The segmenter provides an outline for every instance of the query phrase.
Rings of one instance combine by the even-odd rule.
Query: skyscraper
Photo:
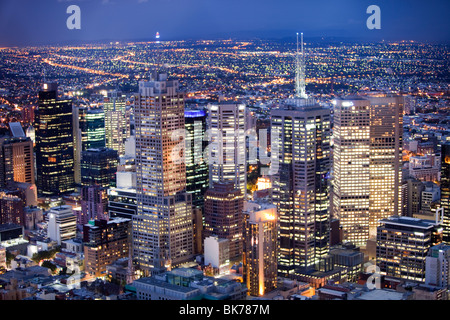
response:
[[[229,240],[229,254],[230,260],[234,260],[242,256],[243,244],[243,211],[244,197],[240,189],[235,186],[233,182],[229,181],[221,183],[214,183],[213,188],[208,189],[205,194],[204,215],[204,238],[214,236]]]
[[[104,188],[114,187],[116,184],[116,175],[118,163],[118,156],[117,151],[105,148],[99,149],[88,149],[82,152],[81,167],[81,182],[82,186],[97,185],[101,186]]]
[[[441,192],[440,207],[444,209],[443,218],[443,228],[444,226],[443,235],[443,242],[450,245],[450,143],[446,143],[441,145],[441,175],[440,186]]]
[[[365,246],[369,235],[369,206],[370,184],[370,101],[361,97],[347,97],[345,98],[335,98],[334,103],[334,119],[333,136],[334,140],[333,159],[333,175],[332,216],[339,219],[345,241],[349,241],[358,246]]]
[[[33,143],[30,138],[22,137],[6,137],[4,138],[0,138],[0,186],[4,187],[13,181],[35,184],[35,173],[34,160]]]
[[[193,257],[192,195],[186,192],[186,171],[183,151],[185,147],[184,135],[185,131],[184,104],[184,94],[180,92],[178,80],[167,80],[167,74],[157,73],[148,81],[140,81],[139,86],[139,93],[135,94],[134,105],[136,134],[137,202],[137,213],[133,218],[133,246],[135,259],[144,273],[159,273],[170,267],[187,261]]]
[[[243,260],[244,274],[244,278],[248,289],[248,293],[253,296],[261,296],[273,290],[277,287],[277,219],[276,205],[260,203],[246,203],[247,210],[245,214],[244,233],[244,256]]]
[[[118,151],[120,157],[125,154],[125,141],[131,134],[131,128],[130,124],[131,118],[131,107],[127,105],[126,96],[120,92],[116,91],[110,91],[104,99],[104,106],[103,108],[105,116],[105,139],[106,147]]]
[[[186,139],[186,150],[185,154],[186,168],[186,191],[192,194],[192,203],[194,207],[201,208],[203,207],[204,199],[204,194],[209,186],[209,167],[206,153],[208,142],[206,136],[206,125],[207,115],[204,110],[185,110],[185,117]]]
[[[243,195],[247,193],[246,176],[246,136],[245,132],[246,128],[245,122],[246,118],[246,108],[244,104],[234,103],[224,103],[219,101],[218,103],[208,105],[208,129],[209,133],[208,137],[209,141],[208,149],[209,159],[209,186],[212,188],[215,182],[225,182],[230,181],[234,183],[236,187],[240,189]]]
[[[369,217],[369,238],[375,238],[380,220],[395,215],[401,215],[402,151],[403,121],[403,111],[404,97],[391,94],[380,94],[366,97],[370,100],[370,197],[369,204],[370,208]]]
[[[103,110],[99,108],[88,108],[84,116],[84,121],[81,122],[82,146],[82,151],[93,148],[94,149],[105,148],[105,114]]]
[[[334,99],[334,126],[333,190],[332,213],[334,217],[339,219],[343,232],[343,240],[349,241],[358,246],[365,247],[368,239],[375,239],[379,220],[395,215],[400,215],[402,211],[401,159],[402,151],[402,121],[403,97],[394,95],[380,94],[363,96],[353,96]]]
[[[74,192],[74,160],[73,143],[72,120],[72,105],[70,100],[59,100],[57,94],[57,84],[53,83],[44,83],[42,91],[39,92],[39,103],[38,108],[35,113],[36,119],[36,163],[37,183],[38,193],[45,195],[56,195]]]
[[[305,92],[304,71],[303,50],[303,40],[302,43],[302,60],[297,56],[297,75],[302,75],[296,77],[296,92],[294,97],[288,100],[278,109],[271,110],[271,175],[273,191],[273,200],[278,209],[279,242],[278,263],[278,272],[286,276],[294,274],[297,269],[307,270],[314,267],[317,262],[328,254],[329,248],[329,185],[328,181],[330,168],[330,110],[321,106],[312,99],[308,98]]]

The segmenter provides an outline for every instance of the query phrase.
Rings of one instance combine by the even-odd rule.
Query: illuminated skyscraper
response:
[[[117,151],[105,148],[99,149],[89,149],[82,152],[81,167],[81,182],[82,186],[98,185],[104,188],[115,187],[116,183],[116,177],[118,162],[118,156]]]
[[[104,100],[105,126],[105,139],[106,147],[118,151],[120,157],[125,154],[125,140],[131,136],[131,128],[130,124],[131,118],[131,107],[126,105],[126,96],[117,91],[110,91],[107,95]]]
[[[297,269],[306,270],[313,267],[318,261],[329,253],[329,194],[330,148],[330,110],[321,106],[312,99],[308,98],[304,89],[305,83],[301,78],[305,76],[303,72],[304,64],[297,68],[297,72],[303,76],[296,78],[296,93],[294,98],[288,100],[278,109],[271,110],[271,174],[273,193],[273,201],[277,205],[279,233],[278,272],[285,276],[294,274]]]
[[[334,122],[333,197],[332,212],[334,217],[339,218],[343,233],[343,240],[349,241],[358,246],[365,247],[368,239],[375,239],[379,220],[395,215],[401,215],[402,209],[401,163],[402,147],[402,121],[403,97],[392,95],[369,95],[339,98],[334,100]]]
[[[240,189],[243,195],[247,193],[246,176],[246,137],[245,133],[246,127],[245,123],[246,117],[246,108],[244,104],[218,102],[218,104],[208,104],[208,114],[209,146],[209,186],[212,188],[215,182],[225,182],[230,181],[234,183],[236,187]]]
[[[232,181],[221,183],[214,183],[213,188],[208,189],[205,194],[204,215],[204,238],[215,236],[220,238],[229,240],[229,254],[230,260],[239,259],[242,257],[243,243],[243,210],[244,198],[240,189],[236,187]]]
[[[253,296],[260,296],[273,290],[277,287],[277,217],[276,206],[270,204],[258,203],[246,203],[247,210],[245,214],[244,233],[244,256],[243,260],[244,274],[244,278],[248,289],[248,293]]]
[[[4,187],[13,181],[35,184],[35,176],[33,144],[30,138],[22,137],[7,137],[3,138],[0,138],[0,187]]]
[[[404,98],[401,96],[388,94],[388,95],[367,96],[370,101],[370,192],[369,206],[370,208],[369,217],[369,238],[375,238],[380,220],[395,215],[401,215],[402,209],[401,205],[402,161],[403,111]]]
[[[343,231],[343,238],[357,246],[365,246],[369,235],[369,205],[370,183],[370,100],[358,97],[347,97],[334,99],[334,120],[333,135],[334,139],[333,160],[333,180],[332,213],[333,217],[338,218]]]
[[[443,228],[444,226],[443,235],[443,242],[450,245],[450,143],[446,143],[441,145],[441,177],[440,184],[441,194],[440,207],[444,209],[443,218]]]
[[[139,86],[139,93],[135,95],[134,104],[136,134],[137,202],[137,213],[133,218],[134,257],[144,273],[159,273],[170,267],[190,260],[193,255],[192,195],[186,192],[186,171],[183,151],[185,147],[185,140],[184,94],[179,91],[179,82],[175,80],[168,80],[167,75],[159,73],[152,77],[150,81],[140,81]]]
[[[38,108],[35,113],[36,119],[35,123],[36,127],[36,164],[37,186],[39,193],[45,195],[56,195],[74,192],[74,162],[73,141],[72,118],[72,102],[69,100],[59,100],[57,96],[57,84],[52,84],[44,83],[42,91],[39,92],[39,103]]]
[[[207,150],[208,143],[206,135],[206,123],[207,115],[204,110],[185,110],[185,117],[186,139],[186,150],[185,154],[186,168],[186,191],[192,194],[192,203],[194,207],[201,208],[203,207],[204,199],[204,195],[209,185],[209,174],[207,156],[206,150]]]

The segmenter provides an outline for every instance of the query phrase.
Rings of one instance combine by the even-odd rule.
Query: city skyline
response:
[[[415,1],[328,1],[228,1],[226,5],[212,0],[57,0],[40,2],[1,2],[0,12],[8,11],[11,15],[0,21],[0,29],[10,25],[5,41],[50,41],[63,44],[0,48],[0,292],[0,300],[187,300],[182,308],[168,308],[179,315],[208,309],[209,314],[230,311],[209,306],[208,302],[242,300],[260,309],[245,309],[245,314],[277,314],[270,301],[327,300],[450,300],[450,232],[449,191],[450,146],[450,45],[432,43],[431,35],[448,40],[445,2],[432,0],[424,6]],[[391,39],[403,35],[418,38],[428,34],[427,43],[407,40],[389,41],[383,38],[389,33]],[[23,9],[21,29],[13,29],[18,3]],[[141,35],[150,37],[143,41],[122,41],[117,39]],[[202,300],[205,309],[190,310],[189,303]],[[92,43],[112,33],[116,40]],[[30,29],[28,17],[37,17],[37,27]],[[337,38],[355,37],[355,41],[342,41]],[[253,38],[260,32],[265,39]]]

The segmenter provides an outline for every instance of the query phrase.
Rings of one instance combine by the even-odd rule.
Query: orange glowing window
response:
[[[49,162],[56,163],[56,158],[54,157],[49,157],[48,160]]]

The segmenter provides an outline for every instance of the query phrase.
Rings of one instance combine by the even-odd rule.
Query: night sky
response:
[[[324,37],[337,37],[365,41],[394,40],[412,40],[450,43],[450,0],[257,0],[86,0],[0,0],[0,46],[20,46],[46,44],[68,44],[80,42],[105,41],[128,41],[153,40],[155,33],[159,31],[163,40],[209,39],[226,38],[278,38],[295,37],[295,32],[304,32],[305,38]],[[66,21],[69,16],[66,12],[67,6],[77,4],[81,10],[81,30],[69,30],[66,26]],[[366,21],[369,16],[366,12],[368,5],[378,5],[381,10],[381,30],[369,30],[366,26]]]

